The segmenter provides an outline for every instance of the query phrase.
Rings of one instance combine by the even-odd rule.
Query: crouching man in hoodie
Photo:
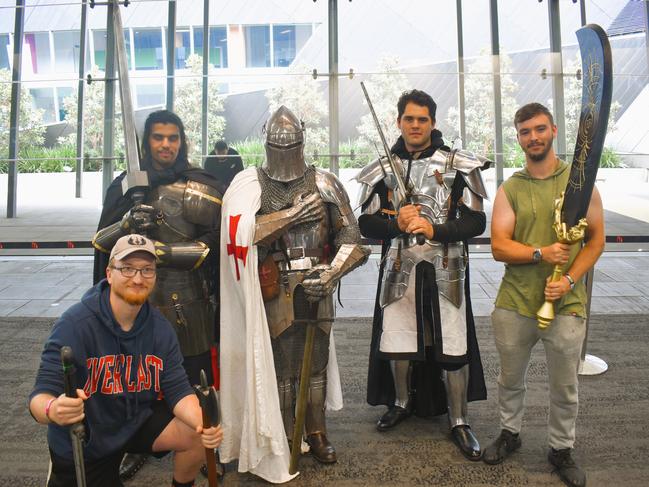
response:
[[[204,448],[217,448],[222,441],[221,426],[203,429],[200,406],[186,376],[176,334],[170,323],[147,300],[156,283],[156,265],[154,244],[136,233],[119,239],[112,250],[105,279],[86,292],[80,303],[73,306],[56,322],[45,345],[35,385],[30,397],[29,410],[38,423],[48,424],[48,441],[52,466],[48,487],[76,485],[72,448],[67,425],[83,421],[85,429],[84,457],[87,485],[95,487],[122,486],[119,476],[119,467],[124,452],[151,453],[160,457],[174,450],[173,486],[192,486],[204,458]],[[74,355],[75,375],[78,398],[65,397],[60,351],[62,346],[70,346]]]

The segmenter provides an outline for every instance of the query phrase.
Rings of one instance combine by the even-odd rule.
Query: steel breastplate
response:
[[[290,263],[290,271],[307,270],[320,263],[325,256],[325,250],[328,246],[331,225],[327,211],[327,216],[324,220],[310,222],[292,227],[281,237],[285,245]],[[264,175],[263,171],[258,171],[262,188],[261,204],[259,214],[269,214],[293,206],[296,197],[314,194],[319,194],[315,179],[316,175],[314,167],[309,167],[303,178],[287,183],[278,182]],[[273,248],[274,255],[278,257],[277,261],[281,271],[289,271],[289,266],[285,257],[281,255],[279,245],[275,244]]]
[[[185,242],[194,240],[197,235],[197,230],[196,225],[188,220],[185,215],[185,191],[187,186],[187,182],[180,180],[171,184],[158,186],[151,191],[147,199],[149,204],[163,214],[163,223],[155,228],[151,233],[151,237],[162,242],[169,243]]]
[[[454,169],[446,170],[444,164],[432,158],[412,160],[410,169],[409,180],[413,188],[410,198],[412,204],[420,205],[422,215],[427,217],[432,223],[439,224],[447,222],[450,203],[451,189],[457,174]],[[397,208],[404,204],[403,194],[402,196],[397,188],[393,193],[392,198],[393,206]],[[404,176],[407,172],[408,161],[401,161],[396,157],[396,161],[402,165]]]

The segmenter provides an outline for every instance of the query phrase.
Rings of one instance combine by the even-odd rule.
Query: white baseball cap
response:
[[[111,251],[110,255],[110,259],[121,260],[131,254],[139,251],[148,253],[156,258],[155,248],[153,243],[150,239],[138,234],[131,234],[122,237],[116,242]]]

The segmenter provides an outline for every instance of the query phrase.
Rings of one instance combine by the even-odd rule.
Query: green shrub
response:
[[[254,166],[260,166],[265,158],[265,153],[264,144],[261,138],[246,138],[244,141],[234,142],[231,145],[241,156],[245,167]]]
[[[600,168],[622,168],[627,167],[622,161],[621,157],[612,149],[609,147],[604,147],[600,161]]]

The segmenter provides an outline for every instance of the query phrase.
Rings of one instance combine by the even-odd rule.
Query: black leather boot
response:
[[[411,415],[411,413],[408,408],[404,408],[399,406],[391,406],[388,410],[377,422],[377,430],[382,432],[388,430],[392,428],[404,420]]]
[[[133,454],[127,453],[123,458],[120,465],[119,474],[120,480],[125,481],[131,479],[141,468],[146,462],[149,456],[148,454]]]
[[[475,461],[479,461],[482,455],[479,443],[469,425],[458,425],[451,429],[451,435],[454,442],[458,447],[461,452],[468,460]]]

